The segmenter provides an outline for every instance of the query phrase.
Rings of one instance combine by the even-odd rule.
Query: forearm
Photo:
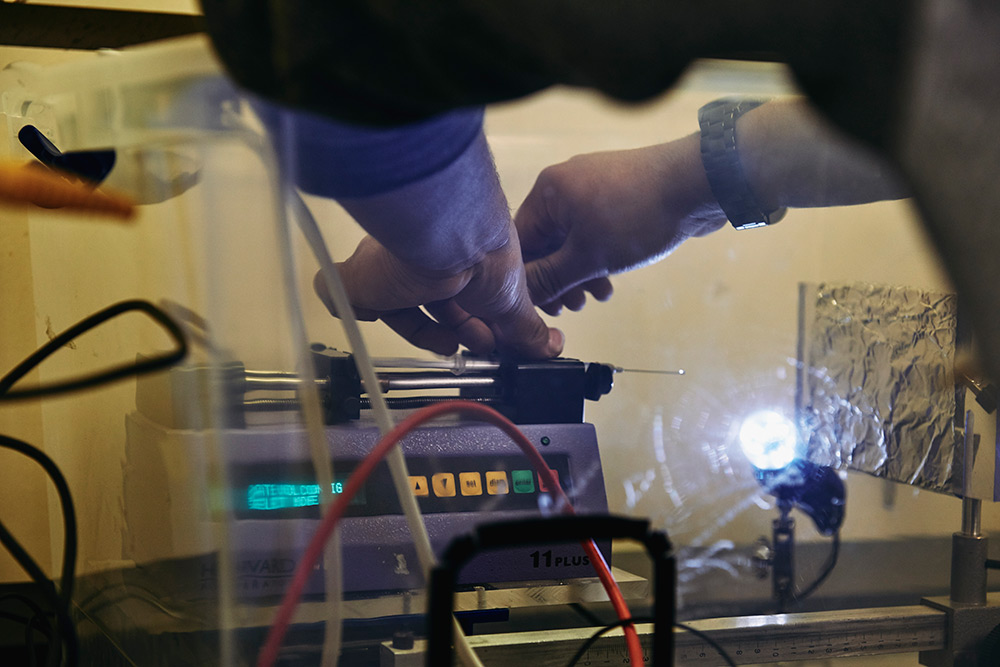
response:
[[[800,208],[853,205],[908,196],[905,188],[890,166],[873,152],[855,141],[847,139],[801,100],[776,100],[744,114],[737,123],[737,148],[750,187],[765,210],[775,210],[781,207]]]
[[[802,100],[775,100],[746,113],[737,120],[736,139],[739,156],[747,182],[763,210],[772,211],[782,207],[805,208],[853,205],[907,197],[908,193],[892,168],[882,159],[856,142],[846,138],[825,122]],[[704,235],[725,226],[726,218],[710,187],[702,162],[699,132],[668,143],[632,152],[640,162],[654,166],[655,180],[660,183],[663,218],[679,221],[676,226],[654,226],[645,233],[662,237],[657,243],[670,249],[687,237]],[[652,151],[648,160],[642,157],[646,151]]]

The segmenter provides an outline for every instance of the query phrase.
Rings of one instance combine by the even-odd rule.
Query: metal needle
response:
[[[615,373],[620,373],[624,372],[666,375],[685,375],[686,373],[685,369],[669,370],[636,369],[617,367],[616,365],[613,369]]]

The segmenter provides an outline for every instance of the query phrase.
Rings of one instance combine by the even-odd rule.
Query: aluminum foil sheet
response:
[[[957,298],[953,295],[910,288],[862,284],[822,284],[801,285],[798,401],[800,422],[811,460],[824,465],[856,470],[938,492],[958,493],[961,487],[963,449],[956,423],[956,398],[953,375],[956,342]]]

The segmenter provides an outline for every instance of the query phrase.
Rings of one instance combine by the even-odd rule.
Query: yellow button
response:
[[[491,495],[501,495],[508,494],[509,490],[507,476],[505,471],[486,471],[486,482],[487,492]]]
[[[434,494],[439,497],[451,497],[456,495],[456,490],[454,474],[450,473],[438,473],[433,475],[431,481]]]
[[[480,473],[476,472],[463,472],[459,474],[459,483],[462,496],[477,496],[483,493]]]
[[[429,496],[429,489],[426,477],[424,476],[409,476],[409,483],[414,496]]]

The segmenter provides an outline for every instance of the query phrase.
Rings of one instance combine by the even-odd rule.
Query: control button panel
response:
[[[409,486],[423,513],[525,510],[538,510],[540,495],[548,492],[545,484],[522,455],[483,455],[408,457]],[[305,462],[299,466],[281,470],[281,482],[277,483],[274,467],[269,465],[246,466],[234,471],[234,498],[237,518],[274,519],[299,517],[318,518],[319,486],[306,481],[315,476],[309,463]],[[380,463],[346,511],[346,517],[402,514],[387,464]],[[562,487],[573,499],[568,454],[542,454]],[[333,493],[340,493],[353,467],[349,462],[336,461],[336,468],[345,480],[338,479]]]

